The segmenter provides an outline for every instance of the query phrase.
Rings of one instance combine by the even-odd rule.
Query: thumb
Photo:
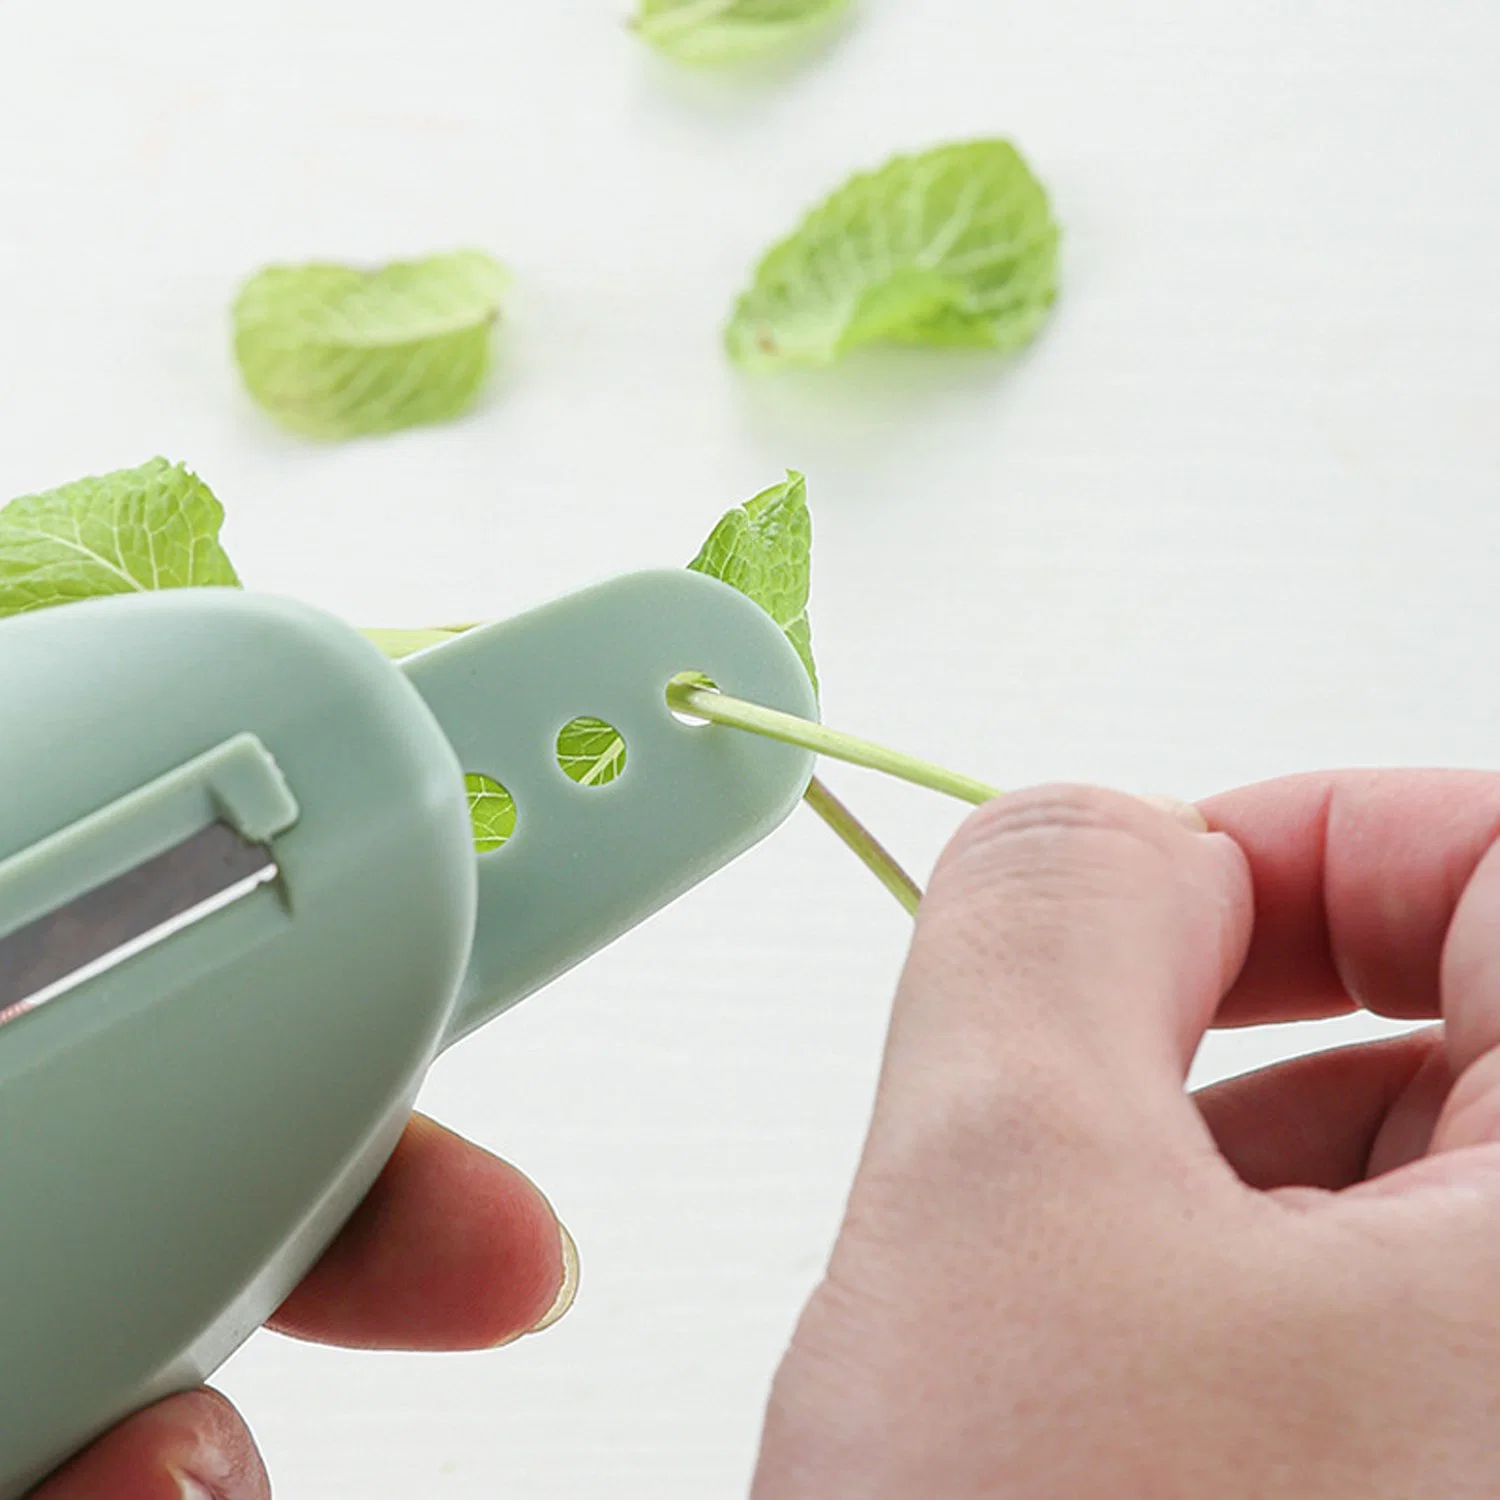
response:
[[[1453,1080],[1433,1128],[1426,1155],[1355,1185],[1329,1202],[1335,1220],[1360,1228],[1362,1243],[1384,1251],[1380,1262],[1402,1274],[1401,1304],[1417,1321],[1414,1331],[1401,1335],[1409,1348],[1444,1340],[1445,1368],[1459,1372],[1476,1359],[1491,1364],[1500,1322],[1500,1283],[1494,1250],[1500,1235],[1500,848],[1497,844],[1479,861],[1458,899],[1444,941],[1440,977],[1446,1072]],[[1494,1379],[1492,1367],[1479,1372],[1486,1382]],[[1346,1277],[1355,1260],[1345,1260]]]
[[[1253,920],[1251,878],[1243,853],[1226,835],[1198,832],[1133,796],[1087,788],[1051,787],[1001,798],[973,814],[944,853],[921,907],[914,941],[893,1014],[876,1124],[921,1131],[935,1116],[969,1108],[1034,1122],[1067,1111],[1105,1112],[1125,1094],[1133,1100],[1132,1113],[1155,1112],[1200,1135],[1201,1123],[1184,1094],[1183,1083],[1197,1045],[1244,960]]]
[[[253,1441],[232,1405],[215,1391],[201,1389],[171,1397],[134,1415],[64,1466],[32,1493],[29,1500],[200,1500],[208,1495],[220,1500],[270,1500],[270,1486]]]
[[[1436,1125],[1429,1150],[1433,1155],[1466,1147],[1500,1142],[1500,845],[1494,845],[1477,864],[1456,905],[1445,940],[1441,968],[1441,994],[1448,1068],[1455,1081]]]

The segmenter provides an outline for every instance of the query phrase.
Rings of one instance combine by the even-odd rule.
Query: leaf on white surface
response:
[[[235,352],[246,384],[258,402],[288,428],[320,439],[342,439],[453,419],[475,402],[490,367],[493,333],[509,276],[494,259],[480,251],[463,251],[366,270],[327,264],[270,267],[258,273],[241,290],[233,310]]]
[[[632,24],[639,35],[665,54],[684,63],[709,66],[734,63],[776,51],[815,35],[849,9],[851,0],[642,0]]]
[[[1013,145],[1004,140],[981,140],[896,158],[877,171],[855,176],[811,213],[797,229],[765,255],[725,334],[731,356],[746,368],[829,364],[859,345],[874,342],[1015,349],[1035,335],[1056,299],[1059,232],[1044,189]]]

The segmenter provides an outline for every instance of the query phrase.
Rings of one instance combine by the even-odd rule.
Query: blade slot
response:
[[[277,877],[279,869],[269,849],[247,840],[226,824],[218,821],[164,852],[107,881],[0,940],[0,1027],[83,985],[245,897]]]

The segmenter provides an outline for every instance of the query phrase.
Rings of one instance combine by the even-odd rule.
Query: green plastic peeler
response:
[[[428,1067],[439,1052],[645,918],[769,833],[792,810],[812,774],[807,753],[730,730],[678,722],[664,700],[669,678],[696,669],[733,694],[815,718],[814,692],[792,647],[759,607],[716,580],[679,570],[625,577],[393,664],[349,627],[299,604],[227,590],[186,590],[92,601],[0,622],[0,1500],[12,1500],[134,1409],[201,1383],[270,1315],[325,1249],[390,1157]],[[624,774],[605,787],[575,784],[557,763],[557,732],[578,715],[614,724],[628,745]],[[517,831],[501,849],[476,856],[463,773],[492,776],[516,799]]]

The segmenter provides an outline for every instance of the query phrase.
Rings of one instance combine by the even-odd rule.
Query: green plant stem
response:
[[[1003,794],[996,788],[902,753],[810,721],[676,679],[667,688],[668,705],[679,714],[767,736],[834,758],[884,773],[979,806]]]
[[[910,915],[915,916],[922,898],[922,890],[899,863],[860,820],[818,778],[813,777],[803,797],[811,808],[876,876]]]

